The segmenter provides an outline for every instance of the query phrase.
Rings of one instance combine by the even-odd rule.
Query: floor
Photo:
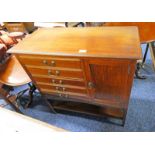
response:
[[[147,75],[147,79],[144,80],[134,79],[130,100],[129,107],[126,119],[126,122],[124,127],[114,124],[109,123],[104,119],[76,113],[67,113],[69,112],[55,114],[51,113],[45,103],[37,92],[34,102],[32,106],[26,110],[24,110],[25,114],[34,118],[44,121],[48,123],[65,129],[70,131],[79,132],[89,132],[104,132],[125,131],[140,131],[138,132],[147,131],[155,131],[155,73],[153,70],[152,65],[150,59],[150,55],[148,55],[146,64],[144,69],[142,72]],[[144,51],[145,46],[146,45],[142,46],[142,47]],[[0,102],[2,105],[2,99]],[[10,108],[8,105],[6,108]]]

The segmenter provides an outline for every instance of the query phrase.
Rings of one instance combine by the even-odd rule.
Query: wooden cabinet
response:
[[[36,86],[48,101],[50,99],[64,101],[69,101],[67,102],[61,102],[52,105],[56,109],[62,109],[97,115],[106,115],[119,118],[125,120],[133,79],[135,68],[136,60],[141,58],[141,54],[140,45],[137,28],[135,27],[109,27],[105,28],[83,28],[41,29],[33,33],[30,37],[25,39],[16,46],[8,51],[15,54],[29,75]]]

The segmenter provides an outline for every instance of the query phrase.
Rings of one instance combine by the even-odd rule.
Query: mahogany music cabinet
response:
[[[132,26],[130,27],[101,27],[69,28],[47,28],[38,30],[24,39],[18,44],[7,52],[15,54],[18,59],[38,89],[46,100],[52,99],[61,101],[52,104],[55,110],[66,110],[73,111],[101,116],[109,116],[122,119],[124,125],[130,94],[135,70],[136,60],[142,58],[138,31],[137,27]]]

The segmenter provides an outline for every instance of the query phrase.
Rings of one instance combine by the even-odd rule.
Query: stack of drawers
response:
[[[28,55],[20,55],[19,58],[23,65],[38,87],[43,94],[48,94],[52,95],[56,97],[67,98],[80,98],[87,99],[88,97],[86,83],[84,72],[82,68],[82,64],[80,59],[76,58],[65,58],[50,56],[42,56],[36,55],[38,56]]]

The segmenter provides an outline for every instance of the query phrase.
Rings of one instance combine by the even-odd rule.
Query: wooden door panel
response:
[[[123,69],[120,67],[112,67],[101,65],[90,65],[90,69],[92,74],[93,74],[93,80],[95,87],[96,90],[95,97],[96,98],[100,99],[98,98],[104,99],[102,98],[109,99],[120,99],[120,95],[122,90],[122,83],[124,83],[124,76],[122,76],[123,72]]]
[[[94,89],[92,89],[92,94],[94,101],[100,101],[100,103],[102,103],[101,101],[106,102],[107,100],[112,102],[110,103],[112,104],[116,104],[117,107],[118,103],[120,105],[123,99],[123,96],[125,92],[125,88],[127,80],[128,74],[128,66],[129,68],[128,62],[122,64],[122,62],[115,64],[111,64],[109,60],[109,63],[101,64],[97,64],[89,63],[90,73],[91,79],[94,85]]]

